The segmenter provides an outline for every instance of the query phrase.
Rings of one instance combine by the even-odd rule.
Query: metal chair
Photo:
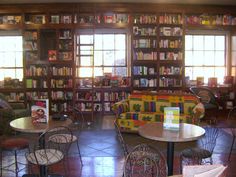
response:
[[[236,121],[236,107],[233,107],[229,112],[227,117],[227,121],[229,121],[229,124],[232,120],[235,121]],[[232,143],[230,149],[229,155],[228,158],[228,162],[230,159],[231,155],[235,142],[236,132],[236,128],[234,127],[231,128],[229,127],[231,129],[231,133],[233,138]]]
[[[219,112],[220,102],[216,96],[211,89],[207,88],[208,87],[196,86],[192,86],[194,87],[190,87],[190,91],[194,94],[199,97],[201,102],[203,103],[205,110],[205,115],[203,119],[204,119],[211,124],[214,123],[214,125],[217,121],[217,117]]]
[[[24,138],[12,137],[7,137],[9,138],[1,139],[0,147],[1,159],[1,167],[0,165],[1,171],[1,176],[3,175],[2,171],[5,170],[13,172],[17,177],[18,175],[18,174],[22,169],[19,168],[19,164],[23,165],[27,165],[18,161],[17,155],[18,151],[24,150],[29,148],[29,142],[28,140]],[[14,162],[10,164],[4,166],[3,163],[3,153],[5,152],[12,152],[14,157]],[[14,169],[11,169],[11,165],[12,167],[14,164]]]
[[[58,127],[51,129],[48,130],[39,136],[38,143],[35,144],[33,148],[30,152],[26,154],[26,158],[28,161],[30,165],[36,165],[39,169],[40,177],[43,177],[48,175],[48,168],[54,164],[58,163],[63,162],[65,168],[64,160],[65,156],[65,153],[69,150],[73,137],[73,135],[69,128],[61,126],[62,127]],[[60,176],[62,175],[57,175]]]
[[[115,128],[118,139],[122,146],[123,151],[124,153],[124,155],[126,158],[129,152],[128,147],[124,140],[124,139],[120,130],[120,128],[117,123],[115,119],[114,124]]]
[[[133,148],[134,149],[130,152],[126,158],[124,168],[124,177],[144,177],[142,176],[149,177],[166,177],[167,175],[167,166],[165,158],[161,152],[157,149],[152,147],[152,146],[145,144],[140,144]]]
[[[199,146],[198,147],[188,148],[183,150],[180,154],[180,170],[182,173],[182,168],[183,164],[186,165],[199,165],[207,163],[213,164],[212,157],[213,152],[216,144],[216,142],[218,135],[219,129],[214,127],[205,127],[205,136],[201,138],[198,142],[199,142]],[[209,160],[209,161],[206,160],[210,159]]]

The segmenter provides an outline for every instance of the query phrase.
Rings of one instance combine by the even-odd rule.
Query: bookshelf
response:
[[[133,89],[144,90],[148,89],[152,90],[156,90],[157,86],[157,15],[155,14],[136,14],[133,16],[132,37],[133,46],[132,69],[132,83]]]
[[[184,82],[183,78],[184,74],[183,50],[184,46],[183,33],[183,19],[182,14],[163,13],[165,14],[159,14],[159,28],[158,32],[159,42],[159,89],[170,90],[182,90],[183,88]]]

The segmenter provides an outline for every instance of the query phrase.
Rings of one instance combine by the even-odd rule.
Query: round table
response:
[[[20,132],[29,133],[41,133],[49,129],[60,126],[68,126],[73,123],[71,119],[67,119],[63,121],[58,120],[54,120],[50,118],[48,123],[33,123],[31,117],[24,117],[20,118],[13,120],[10,122],[10,126],[15,130]]]
[[[165,129],[162,122],[156,122],[154,123],[148,123],[144,125],[139,127],[138,131],[140,135],[146,138],[154,140],[159,141],[167,142],[167,156],[168,174],[169,176],[173,175],[173,170],[174,150],[174,143],[177,142],[185,142],[197,140],[205,134],[205,130],[201,127],[196,125],[191,124],[181,123],[180,124],[179,130],[175,130]]]

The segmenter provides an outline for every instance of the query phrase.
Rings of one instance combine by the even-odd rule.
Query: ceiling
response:
[[[236,0],[0,0],[0,4],[13,4],[32,3],[73,3],[83,3],[83,2],[87,3],[94,2],[100,3],[104,2],[115,3],[159,3],[178,4],[198,4],[221,5],[236,5]]]

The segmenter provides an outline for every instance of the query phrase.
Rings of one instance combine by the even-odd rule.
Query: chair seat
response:
[[[186,149],[182,151],[182,156],[186,158],[199,158],[203,159],[211,157],[212,154],[207,150],[206,149],[196,148],[188,148],[190,149]]]
[[[27,148],[29,145],[29,141],[27,139],[23,138],[8,138],[10,139],[5,139],[2,143],[1,141],[0,147],[5,150],[18,150]]]
[[[66,134],[56,134],[49,137],[49,141],[56,143],[69,143],[77,141],[77,137],[74,135],[70,136],[72,135],[68,134],[64,133]]]
[[[63,153],[61,151],[54,149],[39,149],[41,150],[36,150],[36,151],[31,153],[26,156],[27,160],[33,164],[38,165],[49,165],[54,164],[62,160],[64,157]]]

